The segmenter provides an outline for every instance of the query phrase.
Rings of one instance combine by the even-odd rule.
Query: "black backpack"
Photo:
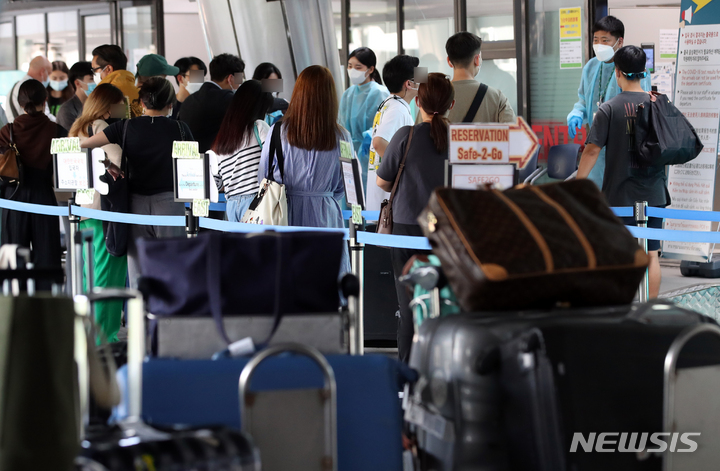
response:
[[[639,167],[657,167],[667,165],[679,165],[687,163],[697,157],[703,149],[703,145],[693,127],[687,119],[672,103],[666,95],[654,92],[650,94],[651,102],[637,105],[634,135]]]

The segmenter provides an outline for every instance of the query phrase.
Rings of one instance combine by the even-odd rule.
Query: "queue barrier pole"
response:
[[[364,270],[364,244],[358,241],[357,236],[359,227],[355,224],[351,222],[349,226],[350,232],[351,270],[358,280],[359,286],[359,292],[356,298],[348,300],[349,303],[353,303],[350,310],[349,329],[349,349],[351,355],[364,355],[364,280],[363,276]]]
[[[634,207],[634,216],[637,227],[647,228],[648,217],[646,213],[647,207],[647,201],[636,201]],[[646,303],[649,299],[649,266],[644,274],[638,289],[638,298],[639,302]],[[648,243],[646,238],[639,238],[638,242],[645,252],[648,253]]]
[[[186,233],[187,238],[192,238],[197,237],[199,228],[199,218],[193,215],[193,203],[188,203],[190,204],[185,207]]]
[[[78,250],[76,240],[79,229],[80,217],[72,213],[75,205],[75,194],[74,192],[68,200],[68,216],[70,233],[66,243],[67,251],[66,263],[70,265],[71,287],[71,294],[74,296],[82,294],[82,244]]]

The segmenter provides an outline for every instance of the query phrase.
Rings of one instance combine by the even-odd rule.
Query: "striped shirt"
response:
[[[223,155],[218,155],[219,169],[219,174],[225,189],[226,197],[255,194],[259,191],[258,172],[262,149],[254,132],[250,139],[237,151],[233,154]],[[264,121],[258,120],[256,124],[259,136],[261,142],[264,143],[268,133],[269,127]]]

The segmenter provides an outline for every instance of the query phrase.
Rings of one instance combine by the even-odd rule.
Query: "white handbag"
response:
[[[240,222],[254,224],[288,226],[288,209],[285,185],[277,182],[274,179],[275,158],[277,158],[278,166],[282,180],[284,181],[284,159],[280,137],[281,123],[277,123],[274,127],[270,143],[268,173],[261,183],[258,193],[243,216]]]

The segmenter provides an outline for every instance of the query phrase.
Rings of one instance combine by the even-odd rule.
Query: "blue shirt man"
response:
[[[593,28],[593,47],[596,57],[590,59],[583,68],[581,82],[578,91],[578,100],[567,117],[570,138],[574,140],[577,130],[585,124],[591,126],[599,106],[622,92],[616,80],[615,74],[614,53],[624,45],[624,26],[622,22],[613,16],[606,16],[598,21]],[[602,149],[597,161],[588,178],[601,189],[605,166],[605,149]],[[646,91],[651,91],[651,80],[649,76],[641,80],[641,88]]]

